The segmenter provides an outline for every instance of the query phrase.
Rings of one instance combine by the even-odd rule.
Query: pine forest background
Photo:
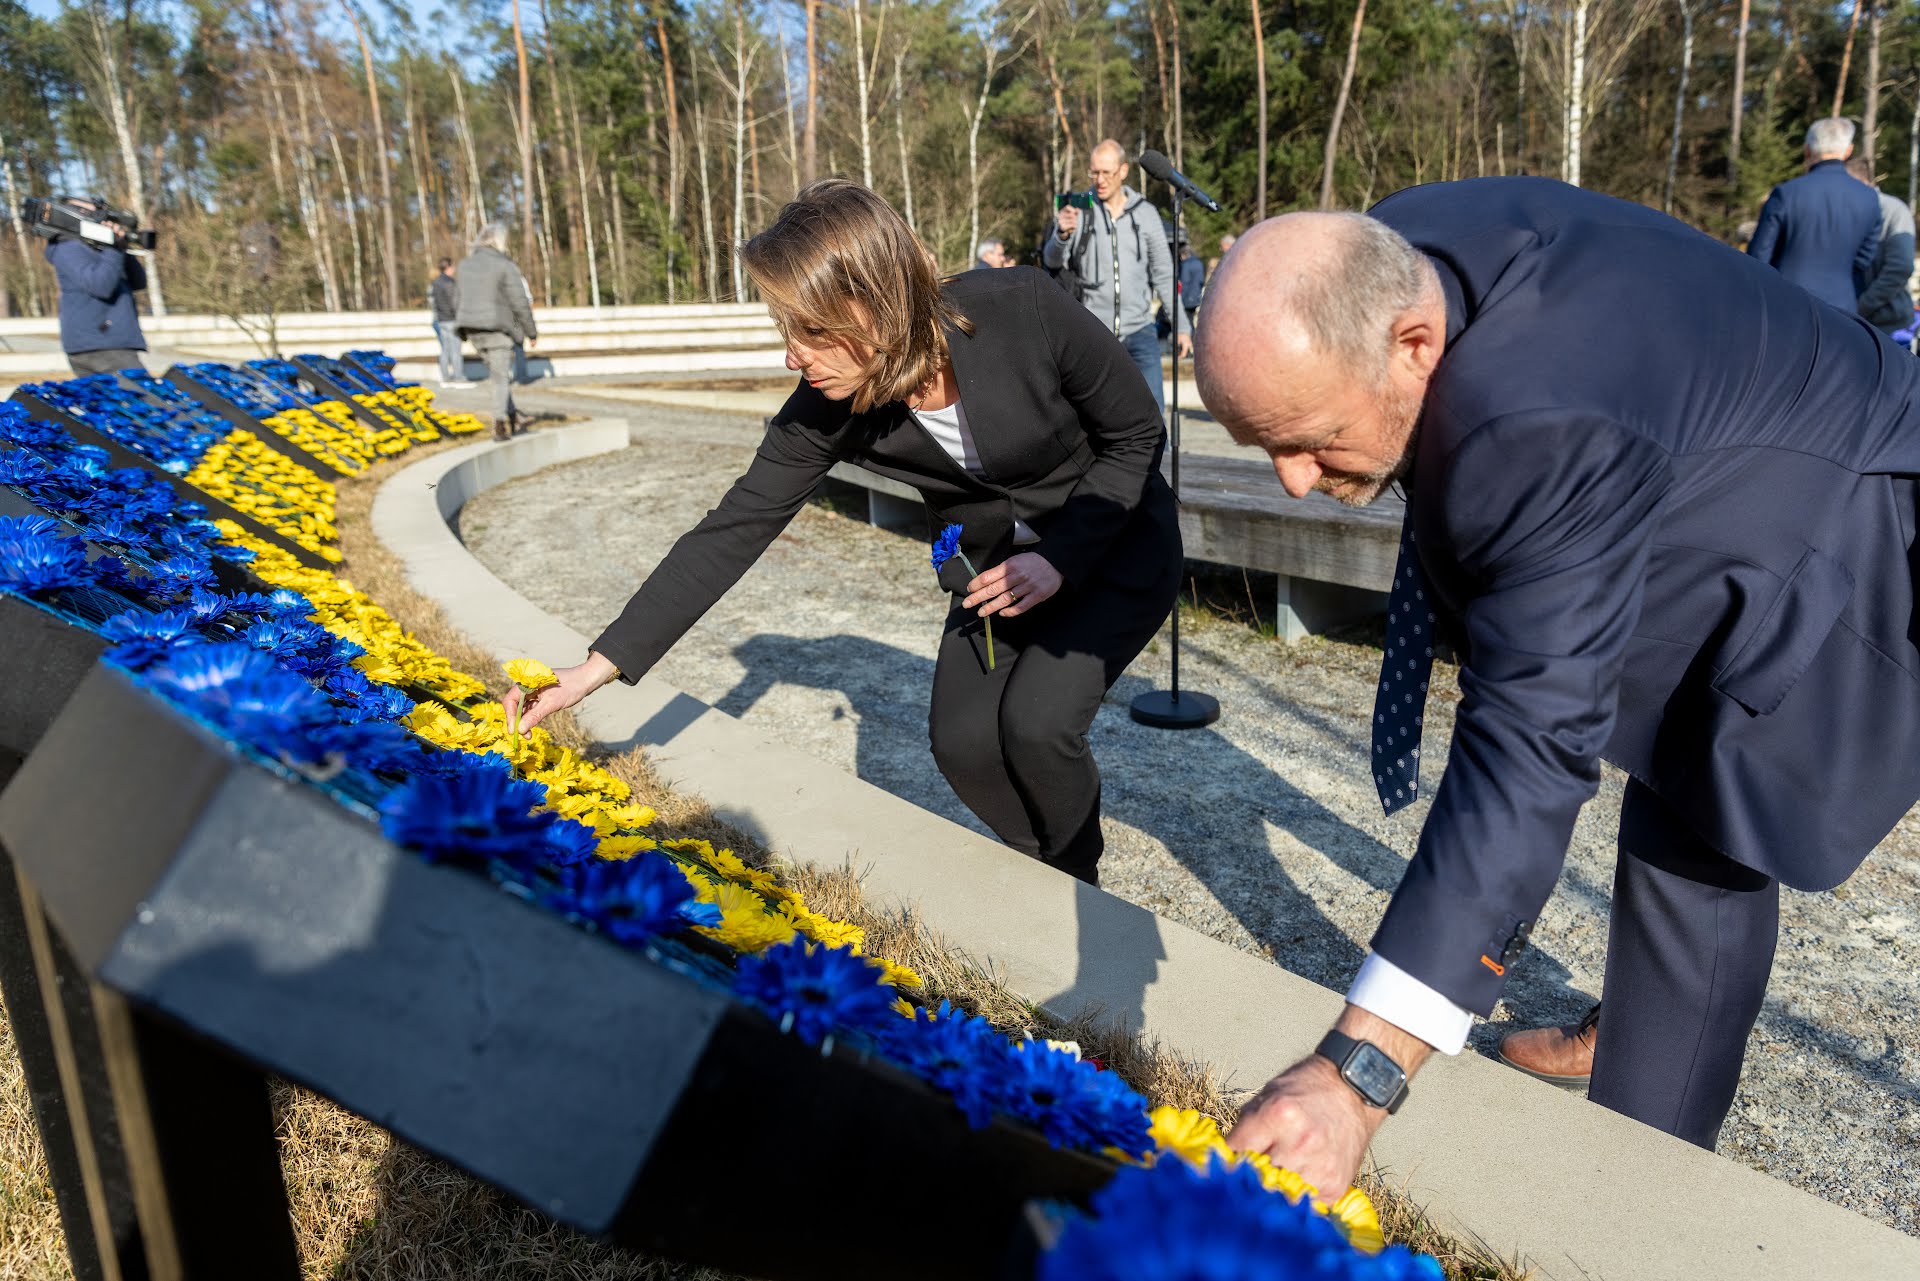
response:
[[[809,176],[859,177],[897,203],[947,269],[965,268],[978,238],[995,234],[1029,261],[1058,191],[1085,186],[1088,149],[1102,137],[1161,150],[1223,201],[1224,213],[1191,218],[1196,245],[1288,208],[1361,207],[1409,183],[1501,173],[1546,174],[1665,209],[1725,238],[1755,215],[1769,185],[1796,172],[1805,125],[1824,114],[1853,115],[1889,191],[1914,199],[1920,102],[1920,6],[1796,0],[654,0],[454,0],[431,10],[349,0],[63,0],[31,8],[0,0],[1,314],[46,314],[54,297],[51,275],[15,213],[22,196],[94,190],[137,212],[161,234],[149,300],[157,312],[420,307],[435,258],[458,257],[481,222],[501,218],[541,305],[747,299],[749,291],[728,247],[763,224]]]

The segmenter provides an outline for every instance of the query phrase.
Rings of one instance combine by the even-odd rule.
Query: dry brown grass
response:
[[[729,1281],[723,1274],[641,1257],[582,1237],[309,1092],[281,1084],[274,1094],[283,1165],[306,1277],[324,1281]],[[912,909],[879,908],[865,900],[855,868],[825,869],[776,864],[761,845],[716,818],[705,802],[666,789],[641,751],[629,751],[604,763],[657,811],[659,834],[705,838],[760,867],[772,867],[818,911],[862,926],[868,951],[914,968],[923,978],[927,1001],[949,1000],[1009,1033],[1075,1041],[1156,1103],[1193,1108],[1229,1126],[1237,1109],[1206,1065],[1095,1019],[1063,1022],[1012,994],[990,973],[930,930]],[[10,1034],[0,1027],[0,1281],[69,1281],[56,1209]],[[410,589],[399,563],[373,538],[367,516],[382,473],[340,484],[338,515],[346,561],[338,572],[377,600],[420,639],[503,694],[508,683],[495,662],[448,625],[436,606]],[[1453,1281],[1522,1281],[1525,1274],[1482,1249],[1438,1233],[1411,1200],[1376,1176],[1364,1183],[1380,1210],[1389,1239],[1437,1255]],[[587,739],[564,713],[544,722],[559,741],[579,749]],[[411,452],[409,460],[453,446],[449,442]]]

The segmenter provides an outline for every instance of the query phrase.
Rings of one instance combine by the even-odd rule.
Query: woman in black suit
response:
[[[1166,434],[1152,395],[1116,338],[1044,274],[1030,269],[972,272],[940,282],[923,245],[889,205],[858,183],[830,179],[807,186],[740,255],[788,342],[787,365],[804,380],[771,423],[750,467],[705,519],[683,536],[578,666],[556,671],[560,684],[526,697],[523,726],[576,702],[613,678],[634,682],[756,561],[840,460],[916,486],[938,525],[961,524],[963,551],[981,573],[969,580],[954,557],[940,579],[954,594],[936,664],[929,723],[933,755],[958,796],[1007,844],[1093,884],[1101,850],[1099,775],[1085,737],[1105,692],[1163,623],[1176,593],[1183,559],[1173,497],[1158,468]],[[991,615],[996,663],[989,668],[983,620]]]

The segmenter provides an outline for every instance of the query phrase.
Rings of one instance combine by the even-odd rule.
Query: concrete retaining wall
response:
[[[1341,1007],[1339,996],[1261,960],[1088,887],[780,744],[652,678],[602,690],[578,711],[586,731],[611,749],[644,744],[670,783],[707,799],[722,816],[797,862],[863,868],[869,892],[880,902],[918,902],[928,922],[971,956],[995,966],[1013,990],[1063,1016],[1102,1010],[1219,1069],[1234,1085],[1251,1088],[1310,1049]],[[1433,1059],[1374,1146],[1375,1159],[1445,1227],[1521,1258],[1553,1281],[1702,1281],[1706,1278],[1920,1277],[1920,1242],[1473,1055]],[[410,581],[475,642],[500,659],[526,655],[563,665],[585,657],[587,639],[516,594],[466,552],[446,523],[473,494],[548,466],[625,447],[628,432],[617,420],[597,420],[496,444],[482,442],[416,462],[384,483],[372,512],[376,534],[405,563]]]

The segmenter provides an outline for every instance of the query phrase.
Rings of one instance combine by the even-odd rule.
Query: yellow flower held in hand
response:
[[[558,684],[557,678],[551,668],[537,660],[520,658],[511,660],[502,665],[505,673],[521,688],[530,692]]]

